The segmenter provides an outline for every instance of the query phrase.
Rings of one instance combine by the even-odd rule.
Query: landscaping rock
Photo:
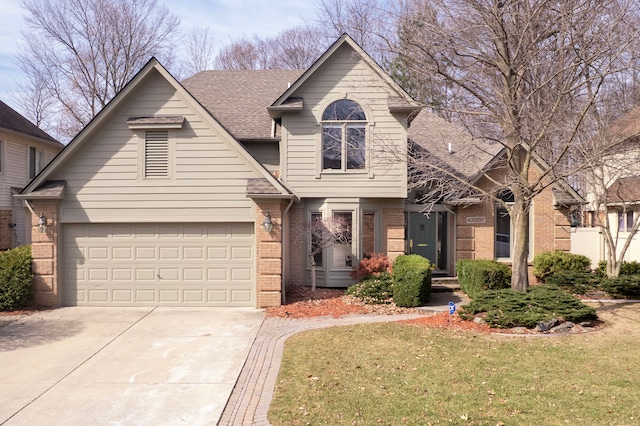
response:
[[[513,334],[527,334],[529,330],[527,328],[523,327],[514,327],[510,329]]]
[[[558,320],[554,318],[555,319],[552,319],[547,321],[543,321],[539,322],[535,328],[535,331],[540,332],[546,332],[550,330],[558,324]]]
[[[549,332],[556,333],[561,333],[569,331],[576,325],[572,322],[566,321],[557,326],[552,328]]]
[[[479,317],[474,317],[473,322],[477,324],[482,325],[486,324],[486,322],[483,318]]]

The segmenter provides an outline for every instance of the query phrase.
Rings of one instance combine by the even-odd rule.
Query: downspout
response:
[[[285,221],[288,212],[292,205],[295,200],[291,199],[288,205],[285,209],[282,214],[282,238],[281,247],[282,245],[281,254],[282,252],[281,259],[281,303],[284,304],[286,303],[286,293],[285,289],[286,277],[286,266],[285,262],[286,254],[286,248],[288,247],[286,230]]]

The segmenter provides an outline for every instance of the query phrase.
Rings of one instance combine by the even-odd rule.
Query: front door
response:
[[[447,212],[433,212],[428,215],[420,212],[409,212],[409,249],[411,253],[420,255],[428,259],[434,265],[436,270],[444,272],[447,268]]]

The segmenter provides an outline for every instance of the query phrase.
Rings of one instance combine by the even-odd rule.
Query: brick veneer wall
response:
[[[13,220],[13,212],[10,210],[0,210],[0,250],[10,249],[13,245],[13,228],[9,227],[9,225]]]
[[[262,308],[273,306],[279,306],[281,302],[282,258],[282,206],[279,201],[273,202],[269,202],[256,200],[256,217],[255,224],[256,246],[256,303],[257,307]],[[270,214],[273,225],[272,231],[267,233],[264,229],[263,224],[267,212]]]
[[[287,234],[288,238],[287,258],[285,263],[287,266],[287,287],[305,284],[306,259],[307,253],[305,246],[305,211],[304,204],[300,203],[295,205],[289,210],[288,217],[288,224],[289,226]]]
[[[32,267],[34,275],[34,288],[35,302],[38,306],[47,307],[56,307],[60,306],[60,298],[58,281],[57,276],[57,250],[58,224],[57,219],[58,211],[57,204],[51,203],[33,202],[33,210],[38,214],[43,213],[47,220],[47,227],[45,233],[40,233],[37,226],[32,226],[30,231],[32,239]],[[37,224],[40,217],[32,214],[31,219],[31,224]]]
[[[381,251],[386,254],[392,262],[397,257],[405,253],[405,216],[404,209],[400,208],[383,209],[383,221],[382,230],[383,234]]]
[[[492,201],[487,200],[480,204],[458,209],[456,225],[456,259],[494,259],[495,229],[495,207]],[[555,250],[570,251],[570,217],[568,208],[554,206],[554,200],[552,188],[548,187],[534,198],[531,223],[532,224],[531,243],[532,249],[531,258],[538,253]],[[466,222],[469,217],[486,217],[485,223],[470,224]],[[502,180],[504,176],[504,170],[497,170],[492,171],[492,178],[498,181]],[[482,178],[477,185],[483,188],[487,188],[489,184],[488,179]],[[532,168],[530,175],[533,180],[539,177],[539,170]],[[535,283],[536,281],[531,272],[532,266],[529,270],[530,283]]]

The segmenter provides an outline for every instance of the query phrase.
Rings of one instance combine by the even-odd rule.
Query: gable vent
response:
[[[166,177],[170,174],[168,168],[169,162],[169,156],[168,131],[145,131],[144,166],[145,177]]]

